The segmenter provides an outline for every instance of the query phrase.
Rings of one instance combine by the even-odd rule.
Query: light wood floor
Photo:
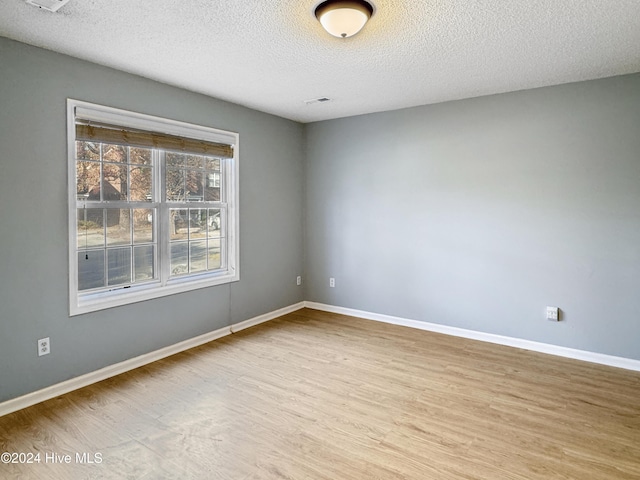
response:
[[[73,464],[0,465],[0,478],[39,479],[121,478],[142,479],[324,479],[331,480],[398,479],[640,479],[640,374],[541,354],[306,309],[30,408],[0,418],[0,451],[69,454]],[[75,464],[75,452],[101,453],[102,464]]]

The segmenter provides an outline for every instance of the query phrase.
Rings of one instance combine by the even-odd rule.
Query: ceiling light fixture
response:
[[[355,35],[362,29],[373,13],[373,8],[371,4],[363,0],[328,0],[321,3],[316,7],[315,12],[316,17],[327,32],[336,37],[346,38]]]

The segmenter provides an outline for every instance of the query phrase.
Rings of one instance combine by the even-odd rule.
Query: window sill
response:
[[[239,280],[239,274],[232,271],[173,279],[164,285],[157,283],[138,285],[133,285],[129,287],[116,288],[110,291],[77,295],[77,302],[71,304],[70,316],[74,316],[144,301],[208,287],[231,283]]]

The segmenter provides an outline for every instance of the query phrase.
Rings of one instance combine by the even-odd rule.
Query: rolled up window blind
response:
[[[141,147],[146,147],[185,152],[227,158],[233,158],[233,145],[173,135],[157,132],[133,129],[121,126],[97,123],[76,118],[75,128],[76,132],[76,140],[118,144]]]

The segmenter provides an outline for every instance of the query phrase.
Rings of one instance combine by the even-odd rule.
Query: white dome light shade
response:
[[[315,11],[316,16],[326,31],[335,37],[344,38],[353,36],[362,29],[373,13],[373,8],[367,1],[329,0],[319,4]]]

